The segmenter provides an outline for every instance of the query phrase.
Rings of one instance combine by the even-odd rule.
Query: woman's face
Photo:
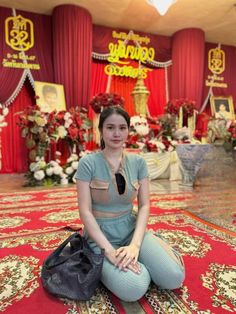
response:
[[[105,143],[105,147],[108,148],[114,149],[123,147],[123,145],[127,139],[129,131],[127,123],[123,116],[118,114],[113,114],[107,118],[104,122],[102,130],[102,137]]]

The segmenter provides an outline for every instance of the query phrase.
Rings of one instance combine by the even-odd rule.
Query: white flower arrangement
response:
[[[59,163],[59,160],[55,161],[53,160],[48,163],[45,162],[44,157],[36,157],[36,161],[31,163],[29,166],[29,170],[26,174],[26,177],[28,180],[25,186],[39,186],[41,185],[48,186],[60,184],[68,184],[67,176],[68,178],[68,176],[63,170]]]
[[[74,176],[78,167],[79,160],[79,156],[75,153],[72,153],[68,159],[67,160],[66,165],[62,168],[64,168],[64,171],[68,177],[68,181],[72,183],[76,183],[75,182]]]
[[[131,117],[130,122],[131,131],[132,133],[132,128],[141,136],[146,136],[149,132],[149,126],[146,118],[145,117],[136,115]]]

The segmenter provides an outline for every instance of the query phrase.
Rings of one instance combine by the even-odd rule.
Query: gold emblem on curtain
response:
[[[210,49],[208,53],[208,66],[210,71],[214,74],[218,75],[224,72],[225,68],[225,53],[222,49],[218,48],[214,48],[216,49]]]
[[[33,22],[30,20],[25,18],[20,15],[19,15],[15,17],[8,17],[5,21],[5,34],[6,44],[12,48],[13,49],[19,51],[26,51],[33,47],[34,45],[34,29]]]
[[[205,85],[207,86],[225,88],[227,87],[227,83],[224,82],[224,77],[218,75],[222,74],[225,70],[225,52],[219,47],[215,47],[217,48],[211,49],[208,52],[208,68],[212,73],[212,75],[208,75],[206,82],[205,80]]]

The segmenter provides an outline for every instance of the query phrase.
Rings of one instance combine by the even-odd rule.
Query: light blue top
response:
[[[125,180],[125,189],[124,193],[120,195],[118,191],[114,170],[102,152],[95,152],[97,153],[92,153],[85,156],[80,159],[77,171],[76,170],[75,178],[90,183],[90,187],[92,202],[92,209],[107,212],[125,212],[133,209],[133,200],[137,197],[138,191],[140,185],[139,181],[147,177],[148,177],[148,169],[145,160],[140,155],[134,154],[123,154],[122,161],[118,172],[122,174]]]

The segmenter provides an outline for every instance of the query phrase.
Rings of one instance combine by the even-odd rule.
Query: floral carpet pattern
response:
[[[72,188],[27,192],[5,193],[0,194],[0,312],[11,314],[33,313],[38,314],[86,314],[93,313],[110,314],[126,313],[135,314],[151,313],[200,314],[223,314],[236,312],[236,291],[235,287],[236,277],[236,234],[231,227],[227,228],[202,220],[186,210],[195,197],[191,193],[166,195],[160,195],[153,193],[151,197],[151,215],[149,221],[148,228],[157,232],[179,250],[183,257],[186,268],[186,278],[181,288],[173,291],[159,290],[153,283],[144,297],[137,302],[127,303],[121,301],[101,285],[96,291],[95,295],[87,302],[78,302],[65,299],[58,299],[48,294],[42,287],[40,276],[42,262],[61,242],[72,233],[64,227],[69,226],[82,227],[79,216],[77,202],[76,189]]]

